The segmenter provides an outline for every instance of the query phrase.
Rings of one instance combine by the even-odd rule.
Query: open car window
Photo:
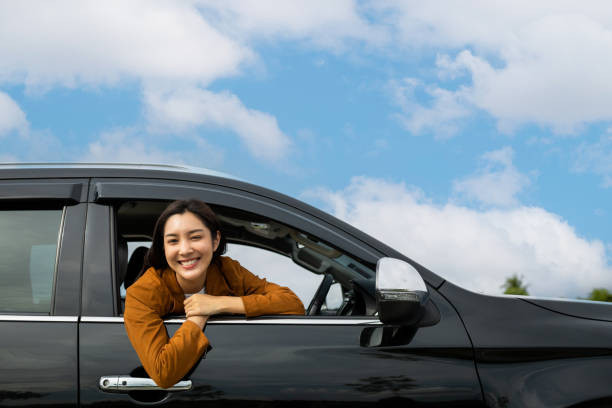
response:
[[[302,301],[309,315],[360,316],[375,314],[375,304],[373,295],[375,267],[337,249],[330,244],[322,241],[295,228],[260,215],[228,207],[212,206],[222,224],[222,229],[228,243],[228,250],[226,254],[239,262],[253,273],[274,283],[289,287]],[[156,220],[169,202],[131,201],[122,204],[116,208],[117,254],[117,288],[124,299],[125,285],[129,285],[141,268]]]

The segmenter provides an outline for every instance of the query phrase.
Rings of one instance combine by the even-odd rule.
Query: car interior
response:
[[[321,282],[306,310],[306,316],[355,316],[374,315],[376,311],[374,293],[375,279],[375,266],[351,256],[316,238],[297,229],[259,215],[229,207],[210,205],[222,223],[222,232],[229,244],[234,243],[258,248],[285,256],[304,269],[304,273],[312,273],[322,276]],[[115,273],[116,277],[117,297],[121,303],[117,308],[122,314],[125,291],[140,275],[148,246],[154,228],[156,220],[169,203],[168,201],[129,201],[115,205],[116,265]],[[326,298],[332,285],[337,283],[341,287],[342,301],[339,307],[331,309],[326,306]]]

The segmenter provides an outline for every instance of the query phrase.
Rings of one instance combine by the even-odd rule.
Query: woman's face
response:
[[[219,244],[219,231],[216,237],[212,238],[210,230],[195,214],[188,212],[172,215],[166,222],[163,234],[165,256],[168,264],[176,273],[178,282],[184,288],[197,286],[201,288],[204,284],[206,273],[212,259],[213,254]]]

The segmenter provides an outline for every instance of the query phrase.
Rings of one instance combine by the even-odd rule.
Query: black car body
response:
[[[553,300],[476,294],[456,286],[393,249],[336,218],[292,198],[229,177],[172,166],[108,165],[0,165],[0,349],[0,406],[130,406],[146,404],[164,406],[311,406],[407,406],[578,407],[612,406],[612,305],[597,302]],[[191,382],[185,391],[168,391],[157,388],[120,388],[122,380],[146,377],[123,327],[122,290],[141,266],[135,247],[150,239],[156,218],[169,201],[196,197],[210,204],[220,216],[229,242],[263,250],[262,257],[283,256],[300,266],[302,272],[321,281],[305,316],[266,316],[248,319],[238,316],[211,317],[205,329],[213,347],[185,379]],[[426,283],[428,298],[415,321],[381,323],[375,288],[377,261],[388,256],[411,264]],[[341,296],[340,304],[330,308],[326,297],[334,283]],[[184,320],[174,315],[165,322],[170,335]],[[113,390],[104,379],[118,379]]]

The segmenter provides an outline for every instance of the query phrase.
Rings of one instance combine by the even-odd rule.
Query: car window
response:
[[[225,206],[212,206],[222,225],[222,230],[229,246],[226,255],[236,260],[253,273],[274,283],[290,288],[300,299],[311,315],[330,315],[347,316],[370,315],[375,313],[373,292],[374,266],[336,248],[331,244],[291,226],[269,218],[263,215]],[[145,251],[138,250],[148,247],[156,220],[167,205],[168,201],[130,201],[117,205],[115,214],[117,237],[116,253],[117,297],[123,302],[125,298],[125,280],[128,286],[141,269]]]
[[[0,269],[0,313],[50,313],[58,247],[62,217],[62,210],[7,210],[0,212]]]

